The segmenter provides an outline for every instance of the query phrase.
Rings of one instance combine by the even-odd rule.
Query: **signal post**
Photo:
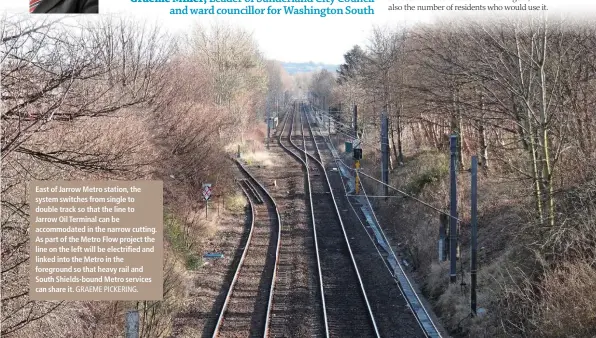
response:
[[[355,177],[355,193],[359,195],[359,189],[360,181],[359,177],[360,161],[362,158],[362,151],[359,138],[358,140],[357,138],[354,143],[353,156],[355,167],[356,176]]]

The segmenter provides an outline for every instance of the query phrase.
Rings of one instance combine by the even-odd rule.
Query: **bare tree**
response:
[[[187,51],[188,58],[195,60],[197,64],[205,65],[202,69],[210,75],[215,104],[222,107],[228,112],[226,120],[222,120],[219,132],[220,137],[227,138],[242,134],[254,117],[251,113],[264,105],[263,99],[267,84],[267,78],[265,63],[251,34],[245,30],[217,22],[210,26],[196,25],[189,39],[189,51]]]
[[[105,143],[110,137],[102,127],[92,122],[94,118],[117,115],[123,109],[149,104],[160,92],[160,74],[171,50],[159,30],[148,27],[139,28],[125,20],[105,19],[96,24],[89,25],[72,21],[67,24],[56,20],[49,19],[36,20],[29,17],[11,16],[2,21],[0,31],[2,35],[2,137],[1,141],[2,161],[2,334],[17,333],[40,321],[48,321],[63,302],[35,302],[28,298],[29,255],[28,250],[29,206],[27,200],[27,182],[33,179],[55,179],[61,177],[79,177],[83,173],[97,177],[139,177],[152,158],[134,157],[144,143],[137,139],[106,150]],[[90,128],[83,135],[78,128]],[[114,124],[112,133],[119,129]]]

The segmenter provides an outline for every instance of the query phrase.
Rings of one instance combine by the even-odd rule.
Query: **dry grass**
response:
[[[454,285],[448,283],[448,262],[437,262],[436,241],[428,241],[428,238],[438,238],[438,223],[436,215],[413,202],[404,202],[398,217],[399,225],[396,232],[404,236],[406,244],[413,247],[407,251],[419,256],[412,261],[419,264],[425,292],[434,302],[435,309],[440,315],[445,325],[457,336],[489,337],[513,337],[517,336],[546,337],[584,337],[595,335],[594,307],[591,303],[596,297],[594,279],[596,271],[593,261],[595,254],[594,243],[596,199],[593,183],[587,183],[578,191],[574,191],[560,197],[563,223],[557,227],[544,232],[528,231],[531,217],[527,210],[532,206],[526,190],[513,182],[488,177],[480,179],[479,192],[479,245],[478,306],[487,309],[487,315],[473,320],[469,318],[469,227],[469,187],[460,183],[459,192],[460,217],[465,221],[460,233],[461,249],[461,259],[458,263],[458,276],[461,263],[465,269],[464,282],[468,285],[462,290],[460,280]],[[446,196],[448,190],[443,182],[428,185],[421,191],[420,198],[438,206],[446,202],[436,195]],[[421,172],[425,169],[413,167],[410,172]]]
[[[247,204],[247,201],[245,197],[242,193],[238,192],[234,194],[226,197],[225,204],[226,209],[235,214],[240,213],[242,213],[244,209]]]
[[[566,262],[552,271],[550,274],[546,275],[542,283],[543,293],[539,304],[540,334],[544,337],[557,337],[566,336],[585,337],[596,334],[596,292],[596,268],[591,264],[587,262],[570,263]]]
[[[274,165],[274,163],[269,153],[265,151],[259,151],[255,152],[251,152],[243,154],[241,158],[245,160],[247,164],[252,165],[259,165],[265,167],[270,167]]]
[[[587,183],[581,192],[573,192],[559,198],[564,201],[577,201],[572,206],[559,205],[559,209],[567,216],[563,226],[551,230],[547,234],[527,231],[531,219],[531,192],[525,184],[498,177],[479,175],[479,242],[478,306],[485,309],[486,315],[472,319],[469,315],[470,280],[469,273],[469,221],[470,197],[469,176],[461,172],[458,176],[459,218],[463,220],[460,231],[461,260],[457,264],[459,282],[450,285],[448,276],[449,262],[438,262],[437,243],[438,235],[439,213],[410,199],[391,199],[387,202],[376,200],[379,219],[395,242],[402,243],[402,253],[412,263],[423,286],[423,291],[446,326],[456,337],[514,337],[518,336],[545,337],[583,337],[594,335],[594,310],[592,304],[585,303],[594,299],[594,263],[586,257],[595,257],[594,242],[595,188]],[[406,159],[406,166],[397,168],[391,175],[391,184],[409,192],[439,209],[448,210],[448,178],[445,169],[446,156],[432,152],[425,152]],[[381,194],[381,186],[365,179],[365,186],[369,194]],[[369,173],[378,172],[372,161],[365,170]],[[465,271],[463,278],[465,285],[462,289],[460,267]],[[430,173],[436,174],[436,179],[426,180]]]
[[[266,123],[260,123],[254,126],[253,126],[245,133],[240,136],[241,140],[234,142],[232,142],[224,146],[225,152],[232,154],[236,154],[239,148],[241,153],[242,154],[259,152],[263,151],[266,147]],[[271,142],[275,142],[273,138],[273,131],[270,132],[272,137]]]
[[[527,255],[517,255],[518,268],[510,273],[508,282],[500,288],[502,299],[500,303],[504,320],[503,331],[514,334],[526,334],[537,337],[590,337],[596,335],[596,322],[593,300],[596,296],[595,290],[596,270],[594,263],[596,251],[594,244],[594,233],[596,225],[593,221],[596,209],[596,189],[593,180],[562,194],[559,199],[559,208],[562,212],[561,222],[555,227],[542,232],[533,231],[526,235],[531,241],[525,246]]]

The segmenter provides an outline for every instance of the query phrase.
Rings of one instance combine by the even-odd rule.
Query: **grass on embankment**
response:
[[[180,256],[187,270],[196,270],[201,266],[202,262],[201,256],[195,251],[195,242],[189,238],[189,228],[182,223],[179,219],[170,213],[164,213],[164,233],[167,240],[176,254]]]
[[[596,298],[596,268],[591,257],[596,257],[594,242],[596,230],[596,183],[587,182],[574,190],[558,194],[559,223],[555,229],[540,229],[533,220],[531,185],[521,184],[519,180],[507,179],[497,172],[478,176],[478,307],[486,310],[486,315],[470,319],[470,175],[465,171],[458,171],[458,216],[462,221],[459,234],[460,242],[460,258],[457,263],[458,283],[449,284],[449,262],[438,262],[439,212],[408,198],[373,199],[379,221],[390,237],[415,269],[414,274],[444,325],[454,337],[521,337],[523,330],[528,337],[587,337],[596,334],[595,306],[588,300]],[[443,211],[449,211],[449,171],[448,154],[431,151],[423,151],[406,158],[404,167],[395,167],[390,176],[390,184],[414,196]],[[382,195],[381,185],[364,178],[365,188],[370,195]],[[373,160],[366,164],[366,172],[378,177],[379,167]],[[390,195],[400,194],[390,190]]]

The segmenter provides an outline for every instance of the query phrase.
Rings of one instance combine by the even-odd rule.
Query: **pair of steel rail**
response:
[[[375,336],[380,337],[379,332],[372,309],[367,297],[365,288],[353,254],[343,222],[335,198],[330,181],[324,166],[311,124],[306,115],[308,128],[314,147],[314,155],[306,150],[306,139],[304,135],[304,126],[301,122],[302,138],[302,148],[292,140],[294,121],[297,113],[302,117],[300,104],[297,109],[285,115],[283,125],[278,136],[278,141],[281,147],[298,160],[306,169],[307,185],[309,193],[310,209],[312,219],[315,250],[323,319],[326,337],[330,337],[330,330],[325,297],[325,287],[321,264],[321,255],[318,240],[311,181],[311,170],[309,166],[309,159],[319,167],[324,177],[345,242],[354,271],[358,280],[360,292],[365,304],[368,317]],[[270,329],[270,318],[277,273],[281,240],[281,231],[282,223],[277,204],[269,192],[250,172],[240,161],[234,160],[251,183],[246,188],[241,185],[243,191],[249,200],[252,216],[251,225],[247,241],[230,286],[226,295],[222,309],[219,314],[213,337],[217,337],[224,321],[228,305],[233,295],[233,291],[249,248],[253,232],[255,216],[255,208],[248,194],[255,196],[255,200],[259,203],[260,196],[255,190],[261,190],[269,204],[274,208],[277,215],[277,240],[275,254],[275,260],[269,293],[264,326],[262,330],[264,337],[268,337]],[[288,139],[292,147],[297,150],[298,154],[283,143],[282,139],[291,114],[292,119]],[[427,336],[438,336],[433,334],[429,335],[426,329],[420,325]],[[414,313],[419,323],[418,313]]]

